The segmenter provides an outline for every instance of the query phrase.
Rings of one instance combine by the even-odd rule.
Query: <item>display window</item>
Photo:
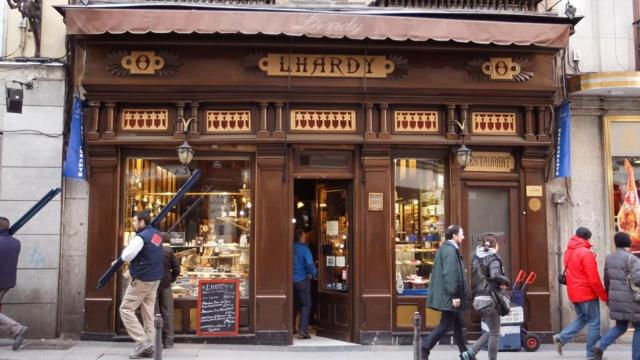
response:
[[[429,281],[436,252],[444,238],[445,224],[445,185],[444,164],[443,160],[406,158],[398,158],[394,160],[395,180],[395,254],[396,288],[398,296],[423,295],[428,294]]]
[[[610,190],[610,208],[612,215],[613,231],[623,231],[629,233],[632,239],[632,246],[631,251],[640,255],[640,171],[640,144],[637,140],[637,134],[640,134],[640,117],[630,116],[609,116],[605,125],[607,144],[608,175]]]
[[[193,160],[190,167],[200,169],[201,178],[158,226],[158,230],[168,233],[169,241],[162,245],[173,248],[181,269],[181,274],[172,285],[174,299],[196,302],[198,294],[198,279],[240,279],[240,298],[248,298],[250,293],[250,252],[252,240],[252,182],[251,159],[247,158]],[[138,211],[149,211],[152,219],[173,196],[190,176],[190,171],[176,160],[129,158],[125,161],[124,219],[123,247],[135,236],[131,223],[132,218]],[[176,329],[180,328],[181,317],[176,316]],[[123,276],[128,279],[128,271],[123,271]],[[127,281],[121,281],[125,287]]]

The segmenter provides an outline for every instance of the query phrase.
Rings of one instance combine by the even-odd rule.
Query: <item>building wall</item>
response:
[[[633,71],[635,67],[634,42],[633,35],[633,0],[571,0],[571,4],[577,8],[577,16],[585,16],[575,28],[575,33],[571,38],[567,55],[568,73],[581,73],[611,71]],[[567,0],[564,0],[553,8],[563,15]]]
[[[62,0],[43,0],[42,6],[41,57],[59,58],[64,57],[66,53],[65,42],[65,36],[66,28],[63,22],[63,17],[52,7],[55,5],[63,5],[68,3],[68,1]],[[5,7],[6,17],[6,24],[5,33],[6,35],[4,51],[5,56],[16,57],[29,57],[34,55],[34,48],[33,33],[29,31],[28,22],[22,21],[22,17],[18,10],[8,8],[6,2],[1,5]]]
[[[0,169],[0,213],[14,222],[52,188],[61,186],[61,164],[63,144],[64,80],[64,69],[59,65],[0,63],[0,89],[4,89],[6,83],[12,80],[33,81],[33,89],[24,91],[24,101],[22,114],[6,113],[5,96],[0,97],[0,127],[4,133],[1,140]],[[29,337],[56,337],[58,294],[58,282],[60,270],[61,212],[61,200],[59,195],[16,234],[23,244],[18,266],[17,285],[3,300],[3,312],[30,327]]]

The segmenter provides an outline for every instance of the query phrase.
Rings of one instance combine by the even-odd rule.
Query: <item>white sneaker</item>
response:
[[[553,335],[552,338],[553,343],[558,354],[562,356],[562,348],[564,345],[560,339],[558,335]]]

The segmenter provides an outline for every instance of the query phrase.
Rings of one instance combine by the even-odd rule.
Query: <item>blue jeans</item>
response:
[[[304,280],[299,282],[295,282],[294,285],[295,295],[299,303],[300,308],[299,331],[300,334],[306,334],[308,330],[309,318],[311,310],[312,303],[311,294],[311,282],[308,278]]]
[[[617,338],[624,334],[628,330],[629,321],[621,321],[617,320],[615,326],[609,329],[607,333],[603,336],[598,343],[600,348],[604,351],[607,347],[615,342]],[[632,360],[640,360],[640,322],[633,322],[634,331],[632,343]]]
[[[578,303],[574,303],[575,310],[577,315],[576,319],[564,328],[558,335],[558,336],[563,345],[570,341],[586,326],[588,326],[587,345],[587,359],[592,359],[593,357],[592,348],[600,338],[600,316],[599,299],[594,299],[596,300]]]

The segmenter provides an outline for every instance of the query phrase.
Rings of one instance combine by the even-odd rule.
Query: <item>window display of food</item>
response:
[[[428,288],[429,280],[436,252],[444,238],[445,218],[444,166],[442,161],[425,159],[394,159],[395,169],[395,250],[396,288],[399,295],[412,295],[417,293],[406,289],[423,289]]]
[[[158,230],[169,233],[169,242],[162,245],[173,248],[181,268],[181,274],[172,285],[174,299],[196,300],[198,295],[198,280],[221,278],[240,279],[240,297],[248,297],[250,293],[250,253],[252,234],[252,224],[251,161],[247,159],[226,160],[202,160],[193,162],[202,174],[201,179],[172,211],[169,217],[158,226]],[[188,177],[188,171],[175,160],[128,159],[125,176],[129,181],[124,204],[128,210],[124,222],[129,230],[131,218],[136,212],[145,210],[151,212],[151,216],[162,208],[163,201],[174,193]],[[133,233],[124,232],[124,247]]]

